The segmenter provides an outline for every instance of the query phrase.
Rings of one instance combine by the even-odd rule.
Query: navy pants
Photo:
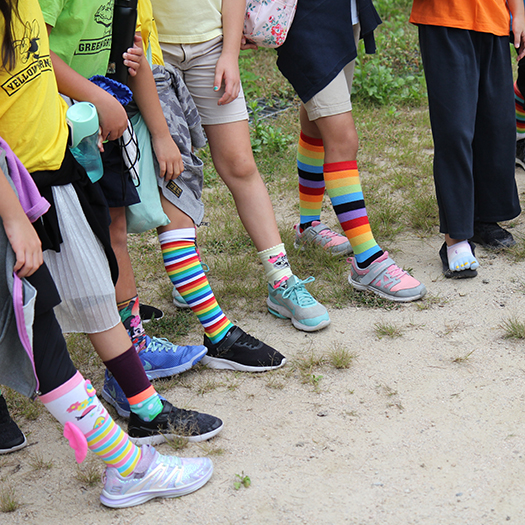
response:
[[[512,70],[508,36],[500,37],[491,34],[445,27],[420,25],[419,40],[427,84],[431,125],[434,142],[434,176],[440,219],[440,233],[447,233],[454,239],[472,238],[474,221],[495,222],[513,219],[521,212],[515,179],[515,115]]]

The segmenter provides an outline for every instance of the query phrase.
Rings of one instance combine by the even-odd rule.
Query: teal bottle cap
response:
[[[72,137],[72,143],[71,147],[76,147],[80,142],[84,138],[98,132],[99,128],[99,123],[97,111],[95,106],[88,102],[79,102],[69,107],[66,114],[66,118],[69,125],[70,125]]]

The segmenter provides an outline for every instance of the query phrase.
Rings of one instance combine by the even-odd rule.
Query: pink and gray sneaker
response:
[[[348,278],[350,284],[356,289],[360,291],[369,290],[386,299],[398,302],[408,302],[417,300],[423,297],[427,291],[425,286],[396,265],[394,261],[389,257],[388,252],[384,252],[384,254],[372,263],[365,269],[360,269],[356,263],[355,258],[350,258],[351,268],[351,272]]]
[[[194,492],[203,486],[211,478],[213,467],[211,460],[207,458],[182,458],[162,455],[149,445],[144,445],[141,449],[142,457],[133,473],[124,478],[115,467],[106,467],[104,483],[104,488],[100,497],[101,503],[107,507],[118,508],[130,507],[141,504],[158,497],[172,498],[182,496]]]
[[[344,256],[352,253],[352,247],[347,237],[332,230],[326,225],[318,221],[313,221],[310,226],[301,233],[299,224],[294,226],[295,232],[294,248],[304,250],[307,244],[315,244],[330,252],[334,256]]]

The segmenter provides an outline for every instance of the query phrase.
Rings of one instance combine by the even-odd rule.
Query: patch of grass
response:
[[[0,488],[0,512],[4,513],[8,513],[16,511],[21,505],[16,496],[16,492],[12,486],[7,484],[3,484]]]
[[[509,339],[516,339],[521,340],[525,339],[525,322],[522,321],[515,316],[512,316],[507,319],[501,323],[500,327],[504,330],[504,338]]]
[[[378,322],[374,324],[374,331],[377,337],[380,339],[384,337],[388,337],[392,338],[401,337],[403,334],[403,329],[393,323]]]
[[[89,460],[86,464],[81,465],[77,465],[75,477],[81,484],[86,486],[91,487],[95,486],[99,484],[101,479],[101,472],[100,465],[97,461]]]
[[[196,317],[190,309],[181,309],[177,308],[174,312],[157,321],[147,324],[147,331],[149,336],[161,338],[166,338],[170,341],[174,342],[178,339],[187,335],[193,330],[198,323],[198,321]]]
[[[345,346],[340,343],[333,342],[331,350],[328,353],[328,359],[332,366],[337,369],[348,369],[352,364],[356,357],[356,354],[348,350]]]
[[[45,411],[45,407],[39,402],[33,401],[11,389],[6,387],[2,387],[2,393],[6,400],[11,415],[15,420],[20,417],[33,421],[37,420]]]
[[[29,459],[29,464],[33,470],[37,471],[44,470],[50,470],[54,465],[52,460],[46,460],[41,453],[36,453]]]
[[[215,378],[208,378],[199,383],[195,388],[197,394],[202,396],[226,385],[223,382]]]
[[[225,449],[221,447],[214,446],[210,441],[205,441],[200,443],[196,443],[196,444],[205,456],[220,456],[224,455],[225,451]]]
[[[178,451],[187,447],[189,442],[188,438],[181,436],[174,436],[172,437],[166,437],[166,441],[168,445],[172,450],[177,451]]]

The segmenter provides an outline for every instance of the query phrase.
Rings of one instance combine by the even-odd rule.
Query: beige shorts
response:
[[[313,121],[321,117],[331,116],[351,111],[352,110],[351,97],[352,84],[355,66],[355,59],[344,67],[339,74],[323,89],[311,98],[304,106],[307,112],[309,120]],[[353,26],[354,39],[357,47],[359,39],[360,27],[359,23]]]
[[[161,44],[165,62],[170,63],[179,70],[199,112],[203,125],[209,125],[230,123],[249,119],[242,87],[237,98],[228,104],[219,106],[218,101],[224,93],[224,87],[214,92],[215,67],[222,51],[222,35],[207,42],[195,44],[173,44],[165,43]]]

